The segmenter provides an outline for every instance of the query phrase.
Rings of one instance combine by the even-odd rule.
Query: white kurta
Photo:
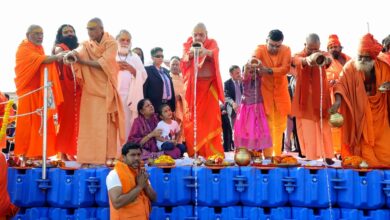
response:
[[[134,119],[138,116],[137,109],[137,104],[140,100],[144,98],[143,93],[143,85],[147,78],[147,74],[142,62],[138,56],[134,52],[126,57],[117,55],[117,61],[125,61],[131,65],[136,69],[136,76],[133,76],[129,71],[125,70],[119,71],[118,76],[118,92],[121,98],[125,115],[125,120],[121,123],[125,123],[125,137],[127,141]]]

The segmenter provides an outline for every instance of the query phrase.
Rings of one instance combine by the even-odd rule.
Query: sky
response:
[[[220,0],[199,0],[195,1],[179,0],[112,0],[108,1],[96,0],[69,0],[63,1],[41,0],[32,1],[28,0],[0,1],[0,20],[2,29],[0,37],[0,91],[7,92],[15,92],[14,77],[15,55],[18,45],[25,37],[26,30],[30,24],[39,24],[44,29],[44,40],[43,45],[47,55],[51,51],[57,30],[64,23],[74,25],[79,41],[88,40],[86,25],[91,18],[98,17],[102,19],[105,30],[114,36],[122,29],[129,30],[133,38],[133,47],[141,47],[145,53],[146,63],[151,63],[150,50],[155,46],[163,47],[166,59],[175,55],[182,56],[182,45],[191,34],[193,27],[199,22],[204,22],[208,30],[208,37],[216,40],[220,49],[220,70],[224,81],[229,78],[229,66],[234,65],[242,66],[248,61],[257,45],[264,44],[269,31],[273,29],[279,29],[283,32],[285,37],[284,44],[290,46],[293,54],[303,49],[305,38],[309,33],[317,33],[321,40],[321,49],[325,50],[329,34],[337,34],[346,53],[351,56],[355,56],[360,38],[369,30],[379,42],[390,33],[389,18],[390,0],[373,0],[369,1],[361,0],[350,1],[334,0],[321,1],[309,0],[276,0],[272,1],[254,0]]]

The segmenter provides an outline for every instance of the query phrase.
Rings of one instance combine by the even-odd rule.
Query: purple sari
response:
[[[141,113],[134,121],[129,135],[128,142],[132,142],[140,144],[141,140],[150,133],[156,128],[159,121],[156,113],[147,120]],[[157,145],[157,140],[153,137],[146,142],[142,146],[142,154],[141,156],[142,160],[146,160],[150,158],[156,158],[163,154],[169,155],[173,158],[176,159],[180,157],[180,150],[176,147],[172,150],[163,152],[159,152]]]

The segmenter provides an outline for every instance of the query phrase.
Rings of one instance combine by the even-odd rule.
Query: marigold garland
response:
[[[0,132],[0,140],[3,140],[4,135],[5,136],[8,124],[8,120],[10,115],[10,111],[14,102],[14,100],[9,100],[6,106],[3,118],[3,120]]]

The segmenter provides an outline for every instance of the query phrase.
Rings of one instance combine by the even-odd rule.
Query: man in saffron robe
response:
[[[124,127],[122,121],[124,120],[123,113],[123,108],[117,90],[117,75],[119,70],[116,62],[117,48],[117,43],[115,39],[106,32],[104,30],[102,21],[98,18],[92,18],[87,25],[88,33],[90,40],[84,42],[71,54],[77,57],[77,61],[74,65],[76,76],[81,83],[82,89],[82,93],[80,107],[80,117],[77,156],[77,162],[84,164],[110,164],[116,155],[118,132],[119,134],[120,143],[124,143]]]
[[[222,130],[221,121],[221,114],[219,105],[219,101],[224,102],[224,95],[219,67],[219,49],[215,40],[208,38],[206,28],[203,23],[199,23],[194,27],[192,35],[184,44],[184,51],[181,63],[181,69],[184,76],[186,91],[186,100],[189,107],[189,114],[184,117],[184,129],[186,142],[189,155],[193,156],[195,152],[206,158],[216,154],[224,155],[224,151],[222,145],[221,134]],[[203,44],[199,52],[197,83],[195,88],[194,80],[195,76],[194,59],[194,52],[192,45],[194,42]],[[196,119],[196,144],[194,145],[194,125]],[[196,106],[194,103],[194,88],[196,95]],[[196,108],[196,118],[193,115]]]
[[[344,123],[342,127],[343,143],[347,148],[343,156],[355,155],[360,156],[371,166],[390,166],[390,120],[389,114],[390,110],[390,93],[377,91],[381,85],[390,85],[390,66],[378,57],[382,47],[374,38],[372,34],[366,34],[361,39],[358,49],[358,54],[357,58],[350,61],[344,67],[339,80],[334,89],[335,97],[335,102],[329,112],[334,114],[339,109],[344,118]]]
[[[116,163],[115,168],[107,175],[106,182],[110,204],[110,220],[117,220],[128,219],[139,220],[148,220],[149,218],[151,207],[151,202],[156,200],[157,195],[150,184],[149,179],[149,175],[141,165],[141,149],[139,144],[128,142],[123,147],[121,152],[122,154],[122,159]]]
[[[331,103],[334,104],[334,97],[333,92],[335,83],[337,83],[339,79],[339,74],[341,73],[342,69],[346,62],[350,60],[350,57],[343,53],[342,52],[343,47],[342,47],[340,42],[338,36],[333,34],[329,36],[327,47],[327,49],[332,58],[332,62],[326,70],[327,80],[328,80],[331,98]],[[341,128],[331,128],[333,146],[335,153],[339,155],[341,154]]]
[[[0,153],[0,220],[4,220],[9,219],[14,216],[18,212],[18,208],[11,203],[9,195],[7,189],[7,172],[8,168],[5,156],[3,153]]]
[[[20,97],[27,93],[38,89],[44,85],[44,69],[47,68],[48,72],[49,80],[52,84],[51,88],[54,98],[54,103],[51,107],[55,108],[62,103],[63,99],[61,88],[58,75],[57,67],[54,62],[62,59],[65,53],[60,53],[50,56],[45,55],[42,45],[43,37],[43,29],[37,25],[31,25],[26,33],[27,39],[23,40],[19,46],[16,55],[15,77],[16,91],[17,96]],[[42,157],[42,133],[43,129],[41,123],[41,116],[36,113],[17,118],[17,129],[15,135],[15,149],[14,153],[17,155],[23,155],[30,158]],[[33,112],[43,107],[43,90],[39,90],[18,100],[18,114],[25,114]],[[53,116],[55,110],[48,110],[47,133],[47,156],[52,156],[56,154],[55,141],[56,134]]]
[[[60,74],[60,79],[64,100],[64,101],[59,107],[58,117],[59,125],[59,130],[57,134],[56,146],[59,152],[63,154],[61,159],[70,160],[75,160],[74,157],[77,152],[77,142],[79,123],[79,117],[81,93],[81,88],[76,81],[74,74],[70,65],[65,65],[61,59],[57,64]],[[53,50],[53,54],[57,54],[63,52],[68,52],[78,47],[78,40],[75,34],[75,29],[70,24],[64,24],[58,29],[54,47]]]
[[[281,156],[283,134],[287,125],[287,115],[290,114],[291,108],[291,102],[288,90],[288,85],[287,74],[290,70],[291,58],[291,51],[289,47],[285,45],[282,45],[284,38],[283,33],[279,30],[271,30],[266,41],[266,45],[258,45],[252,57],[259,59],[262,63],[261,73],[263,73],[261,88],[262,95],[264,99],[264,106],[270,131],[272,140],[272,148],[268,148],[264,149],[264,157]]]
[[[307,36],[304,50],[293,57],[293,64],[296,68],[296,86],[292,104],[292,114],[296,117],[298,136],[302,153],[308,160],[316,160],[321,157],[325,158],[325,162],[330,165],[334,163],[332,159],[334,155],[333,150],[330,125],[328,123],[329,114],[328,110],[331,105],[328,83],[326,79],[326,75],[325,68],[331,63],[331,58],[325,56],[324,53],[319,51],[320,45],[320,40],[317,34],[311,34]],[[316,56],[321,55],[324,61],[324,65],[319,65]],[[321,80],[322,82],[322,91],[321,88]]]

